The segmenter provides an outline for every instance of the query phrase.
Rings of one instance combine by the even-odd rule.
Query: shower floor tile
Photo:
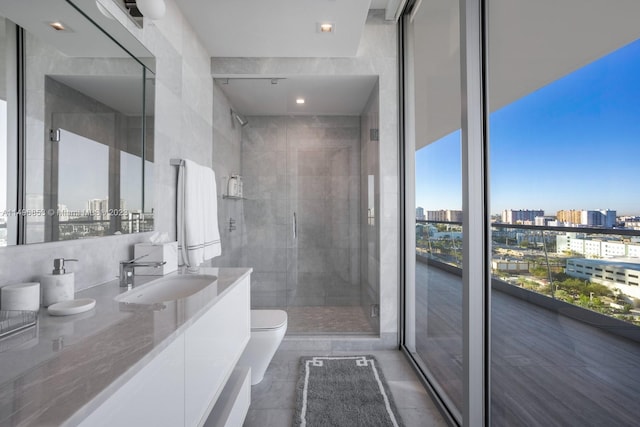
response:
[[[371,320],[379,321],[376,319],[371,319],[368,312],[363,307],[359,306],[296,306],[287,308],[288,318],[288,322],[287,335],[322,334],[375,334],[377,333],[372,324]]]

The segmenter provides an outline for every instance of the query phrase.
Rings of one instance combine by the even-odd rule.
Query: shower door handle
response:
[[[297,219],[296,212],[293,212],[293,220],[292,224],[293,228],[293,238],[294,240],[297,239]]]

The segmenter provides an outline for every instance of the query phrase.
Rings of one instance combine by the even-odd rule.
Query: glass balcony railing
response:
[[[502,283],[532,291],[554,300],[562,301],[640,326],[640,230],[533,226],[493,223],[491,227],[491,262],[492,278]],[[434,221],[416,221],[416,255],[461,269],[463,233],[462,223]]]
[[[59,221],[59,240],[81,239],[83,238],[103,236],[114,234],[111,230],[113,225],[111,219],[102,220],[98,220],[88,218],[84,219],[77,219],[66,221]],[[119,223],[118,230],[119,234],[126,234],[153,231],[153,214],[139,214],[137,215],[130,215],[119,218]]]

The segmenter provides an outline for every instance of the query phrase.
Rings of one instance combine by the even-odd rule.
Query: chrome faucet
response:
[[[128,261],[121,261],[119,268],[119,279],[120,287],[130,288],[133,286],[134,270],[135,267],[151,267],[158,268],[167,263],[165,261],[159,262],[161,261],[137,262],[148,255],[143,255]]]

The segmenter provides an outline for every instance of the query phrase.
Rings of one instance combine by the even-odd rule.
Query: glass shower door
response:
[[[366,121],[366,151],[361,130],[362,116],[251,116],[242,130],[242,172],[244,183],[244,209],[247,237],[242,264],[252,268],[252,307],[257,308],[279,308],[287,310],[289,317],[288,334],[376,334],[379,329],[377,263],[379,259],[377,223],[374,216],[377,209],[375,203],[369,203],[368,195],[378,200],[377,141],[369,141],[368,126],[378,126],[375,120]],[[374,255],[366,256],[369,247]],[[377,97],[371,103],[377,105]]]
[[[291,117],[286,119],[287,164],[286,169],[287,205],[290,225],[287,253],[287,309],[290,319],[289,332],[295,334],[375,333],[377,317],[372,318],[370,306],[363,303],[363,289],[361,277],[361,224],[366,221],[366,208],[362,210],[361,189],[361,137],[359,116],[314,116],[310,117]]]

